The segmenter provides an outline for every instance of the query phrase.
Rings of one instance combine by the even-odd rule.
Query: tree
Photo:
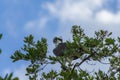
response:
[[[13,73],[8,74],[10,75],[6,74],[6,75],[3,79],[0,75],[0,80],[19,80],[17,77],[13,78]]]
[[[2,34],[0,34],[0,40],[2,38]],[[1,54],[1,50],[0,48],[0,52]]]
[[[21,60],[27,61],[31,63],[26,68],[27,73],[26,74],[29,78],[29,80],[117,80],[115,79],[119,80],[120,78],[120,72],[119,74],[120,68],[120,37],[117,37],[117,39],[115,39],[111,37],[112,33],[105,30],[103,30],[95,31],[95,33],[94,37],[90,37],[85,34],[83,29],[79,26],[75,25],[72,28],[71,33],[72,31],[72,41],[66,41],[67,47],[68,49],[64,51],[64,56],[55,56],[47,55],[48,49],[47,39],[43,38],[40,38],[42,39],[35,42],[34,39],[35,38],[31,35],[27,36],[24,40],[24,44],[23,48],[20,49],[22,50],[16,50],[14,54],[10,57],[13,61],[14,62]],[[105,65],[108,64],[110,65],[108,72],[108,73],[103,72],[105,71],[100,70],[97,72],[93,71],[92,73],[94,74],[91,74],[87,71],[80,68],[80,67],[83,63],[87,63],[89,66],[91,61],[95,61]],[[61,68],[59,72],[52,70],[48,73],[43,72],[40,79],[38,79],[38,73],[43,70],[47,65],[48,64],[55,64],[58,63],[61,65]],[[72,62],[75,61],[69,57],[72,56],[77,56],[79,61],[73,64]],[[105,59],[109,60],[108,61],[106,64]]]

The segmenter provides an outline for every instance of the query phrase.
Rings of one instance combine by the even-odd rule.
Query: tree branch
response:
[[[67,66],[63,65],[63,64],[58,58],[57,61],[61,64],[61,68],[64,70],[67,70]]]
[[[73,68],[70,75],[69,76],[70,78],[74,70],[77,66],[79,66],[87,60],[91,59],[89,58],[91,57],[95,54],[93,53],[91,54],[87,57],[83,59],[80,63],[76,63]]]

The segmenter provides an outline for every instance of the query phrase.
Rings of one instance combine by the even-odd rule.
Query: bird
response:
[[[54,52],[55,56],[64,56],[65,55],[65,51],[68,51],[69,49],[65,41],[64,43],[61,37],[55,37],[53,40],[54,45],[55,43],[55,48],[53,50],[53,54]],[[73,60],[75,60],[79,58],[76,56],[72,56]]]

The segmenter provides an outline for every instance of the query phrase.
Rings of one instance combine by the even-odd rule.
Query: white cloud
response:
[[[57,18],[59,22],[58,23],[60,27],[59,26],[58,33],[59,33],[64,30],[68,31],[68,28],[69,28],[71,28],[66,26],[67,28],[65,28],[64,25],[68,24],[72,25],[76,24],[81,25],[81,24],[87,26],[92,27],[88,25],[94,25],[94,24],[98,26],[100,26],[106,24],[120,24],[120,14],[119,10],[116,15],[115,13],[105,10],[104,8],[104,5],[109,5],[106,3],[110,0],[57,0],[53,2],[47,2],[43,3],[42,7],[44,12],[45,9],[47,13],[48,14],[43,14],[40,16],[44,15],[48,17],[43,17],[35,20],[29,21],[25,24],[25,30],[31,31],[35,30],[33,31],[39,32],[40,29],[44,28],[49,21]],[[62,25],[63,27],[61,27]]]
[[[47,6],[48,11],[49,11],[51,15],[52,13],[52,16],[59,18],[62,22],[66,21],[70,21],[74,22],[75,20],[75,22],[81,20],[89,20],[87,19],[92,18],[93,14],[94,16],[93,11],[100,8],[101,7],[102,7],[103,2],[107,1],[105,0],[57,0],[56,2],[52,3],[50,3],[50,2],[46,4],[46,6],[43,7],[46,7]]]
[[[100,11],[100,12],[96,14],[96,19],[101,22],[107,24],[120,24],[120,11],[116,14],[113,13],[105,10],[104,10]]]
[[[47,2],[43,3],[42,8],[44,9],[42,10],[48,13],[42,14],[41,15],[42,17],[37,18],[39,19],[29,21],[25,24],[24,29],[28,31],[34,31],[38,32],[46,26],[47,22],[51,21],[52,20],[57,18],[59,22],[58,23],[59,27],[58,32],[59,33],[64,30],[68,31],[68,28],[71,28],[66,26],[67,28],[64,27],[66,24],[75,25],[73,24],[83,25],[91,27],[91,25],[97,26],[95,25],[99,26],[98,27],[102,25],[102,26],[106,24],[118,24],[116,25],[120,24],[120,11],[117,11],[117,13],[114,13],[109,11],[105,9],[104,10],[104,5],[108,5],[109,0],[56,0],[52,2]],[[45,17],[43,16],[44,14],[45,16]],[[61,27],[62,25],[63,27]],[[64,32],[63,34],[65,34]]]
[[[29,21],[25,24],[24,29],[27,30],[34,30],[32,29],[37,30],[44,28],[46,24],[48,19],[46,18],[48,17],[41,17],[40,19],[36,20]]]
[[[70,22],[74,23],[78,22],[76,23],[81,22],[87,22],[85,23],[92,21],[93,21],[104,24],[106,23],[107,24],[120,24],[120,12],[118,9],[117,13],[111,12],[104,9],[104,5],[108,5],[107,2],[108,4],[109,0],[56,0],[56,1],[52,3],[50,2],[46,3],[46,6],[45,3],[43,7],[45,8],[45,6],[48,11],[49,11],[50,15],[57,18],[62,22],[66,23],[70,21]]]

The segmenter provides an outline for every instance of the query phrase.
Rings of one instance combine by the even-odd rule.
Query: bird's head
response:
[[[62,38],[60,37],[56,37],[53,39],[53,44],[54,42],[55,46],[58,46],[58,44],[63,42]]]

